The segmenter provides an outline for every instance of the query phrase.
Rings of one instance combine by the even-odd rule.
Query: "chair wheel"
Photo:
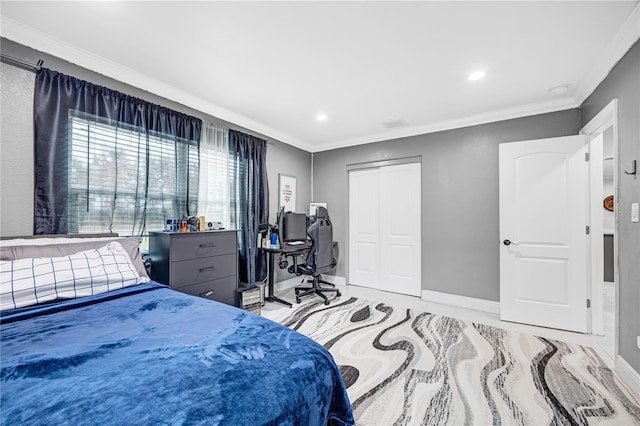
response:
[[[330,301],[329,300],[325,300],[324,303],[325,305],[329,305],[330,303]]]
[[[296,297],[296,303],[300,304],[301,303],[301,299],[298,297]]]
[[[340,291],[338,291],[336,292],[337,296],[338,297],[342,296],[341,295]]]

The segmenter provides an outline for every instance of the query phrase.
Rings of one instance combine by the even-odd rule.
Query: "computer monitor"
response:
[[[319,202],[311,202],[309,206],[309,216],[315,216],[317,207],[320,206],[324,207],[326,210],[327,206],[327,203]]]
[[[284,243],[295,241],[306,241],[307,237],[307,219],[306,214],[302,213],[287,212],[282,214],[282,220],[280,234],[281,242]]]

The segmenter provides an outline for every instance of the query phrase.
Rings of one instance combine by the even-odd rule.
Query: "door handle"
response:
[[[508,239],[505,239],[503,242],[503,243],[505,246],[514,245],[521,245],[518,243],[513,242]]]
[[[214,266],[209,266],[211,267],[207,267],[201,268],[200,267],[199,272],[206,272],[215,270],[217,268]]]
[[[202,293],[199,294],[200,297],[206,297],[210,296],[214,294],[214,290],[212,290]]]

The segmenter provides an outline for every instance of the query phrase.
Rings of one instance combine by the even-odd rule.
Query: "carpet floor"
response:
[[[640,425],[640,403],[592,349],[585,347],[447,317],[360,299],[343,297],[326,306],[318,299],[293,307],[271,312],[268,317],[300,332],[322,344],[330,351],[341,371],[358,425],[593,425],[600,424],[623,425]]]

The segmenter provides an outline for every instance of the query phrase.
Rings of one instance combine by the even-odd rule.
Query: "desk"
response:
[[[280,299],[274,295],[274,271],[275,265],[274,256],[279,254],[294,255],[298,255],[303,253],[311,247],[311,243],[307,242],[306,244],[298,245],[285,245],[277,249],[271,248],[261,248],[259,249],[268,253],[269,263],[268,282],[269,296],[264,299],[267,301],[272,302],[276,302],[292,307],[292,304],[284,300]]]

